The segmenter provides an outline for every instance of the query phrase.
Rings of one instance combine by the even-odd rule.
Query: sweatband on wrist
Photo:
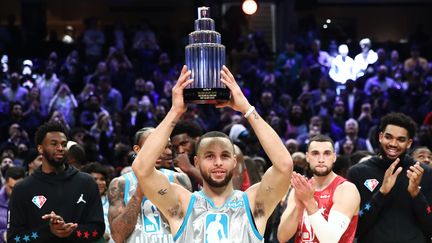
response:
[[[251,106],[248,111],[244,114],[244,117],[247,118],[252,114],[255,109],[255,107],[253,106]]]

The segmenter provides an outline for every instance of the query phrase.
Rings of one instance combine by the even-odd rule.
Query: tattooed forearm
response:
[[[141,198],[134,196],[131,197],[125,207],[124,200],[124,187],[125,181],[120,179],[115,179],[110,186],[110,202],[109,217],[111,232],[111,234],[115,242],[124,242],[134,230],[137,220],[139,214],[141,209]]]
[[[176,121],[172,121],[170,125],[173,129],[174,128],[177,122]]]
[[[118,179],[112,181],[109,187],[108,196],[109,204],[113,204],[117,202],[118,200],[122,200],[124,196],[124,180],[120,180]]]
[[[125,225],[124,226],[134,227],[137,221],[138,215],[140,211],[141,207],[141,202],[136,199],[138,198],[132,197],[131,198],[129,202],[128,202],[125,210],[123,214],[121,214],[121,222],[122,220]]]
[[[160,189],[158,192],[159,194],[163,196],[164,195],[167,193],[167,189],[165,187],[164,189]]]

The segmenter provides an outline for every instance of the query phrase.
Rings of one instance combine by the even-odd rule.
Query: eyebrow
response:
[[[405,138],[403,139],[408,139],[408,137],[406,136],[401,136],[397,137],[390,133],[386,132],[385,131],[384,135],[389,135],[393,137],[396,137],[398,139]]]

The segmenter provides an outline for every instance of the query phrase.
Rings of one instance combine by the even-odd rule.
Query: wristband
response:
[[[247,118],[252,114],[255,109],[255,107],[253,106],[251,106],[248,111],[244,114],[244,117]]]

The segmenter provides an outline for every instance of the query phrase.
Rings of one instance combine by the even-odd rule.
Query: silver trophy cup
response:
[[[221,77],[220,71],[225,63],[225,46],[221,44],[221,35],[215,31],[214,19],[209,18],[210,14],[208,7],[198,7],[198,19],[195,20],[195,31],[189,34],[189,45],[186,46],[185,51],[186,60],[185,61],[188,68],[192,73],[191,78],[195,81],[184,89],[184,100],[189,103],[206,104],[212,104],[224,101],[229,100],[230,96],[230,90],[220,81]]]

